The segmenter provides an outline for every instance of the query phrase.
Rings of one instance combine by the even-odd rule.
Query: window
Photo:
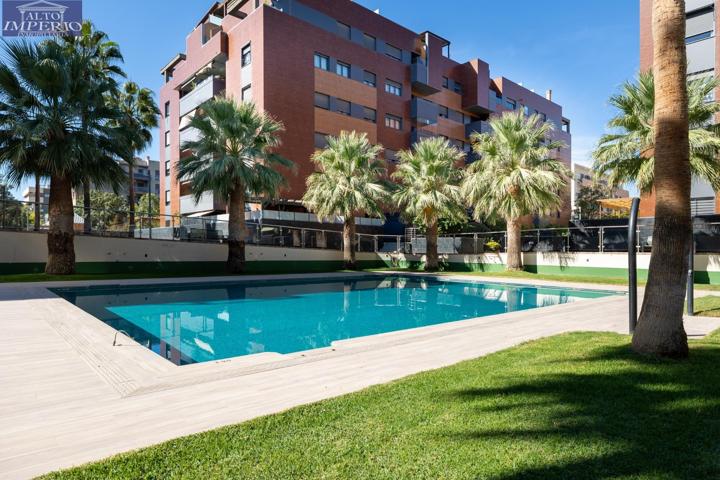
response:
[[[505,98],[505,106],[506,108],[511,110],[515,110],[517,106],[516,101],[510,98]]]
[[[528,106],[526,105],[525,104],[522,108],[525,116],[529,116],[530,115],[530,111]]]
[[[373,109],[368,107],[363,107],[363,119],[375,123],[377,114],[376,110]]]
[[[329,71],[329,57],[326,56],[321,54],[315,53],[314,58],[314,67],[317,68],[324,70]]]
[[[170,175],[170,161],[168,160],[166,161],[165,162],[165,174],[166,176]]]
[[[164,114],[165,118],[168,118],[170,115],[170,102],[168,101],[169,102],[165,102],[164,109]]]
[[[402,61],[402,50],[390,44],[386,44],[386,55],[390,57],[399,61]]]
[[[449,87],[449,78],[444,76],[442,78],[442,87],[446,89],[450,88]]]
[[[346,63],[339,61],[336,64],[336,73],[341,76],[347,78],[351,77],[350,76],[350,65]]]
[[[170,146],[170,131],[166,131],[165,134],[165,145],[166,147]]]
[[[330,97],[327,95],[321,93],[315,92],[314,101],[314,105],[317,107],[325,109],[329,109],[330,107]]]
[[[448,107],[440,105],[438,106],[439,112],[439,116],[443,118],[449,118],[449,111]]]
[[[242,48],[241,53],[241,66],[243,67],[248,66],[250,65],[252,60],[251,50],[251,46],[252,45],[248,44]]]
[[[457,93],[461,95],[463,94],[463,88],[462,84],[458,83],[459,82],[454,82],[453,90]]]
[[[338,34],[342,37],[349,40],[351,39],[351,27],[348,25],[341,22],[337,22]]]
[[[385,84],[385,91],[390,94],[398,96],[402,96],[402,85],[396,82],[392,81],[388,79]]]
[[[363,74],[363,82],[364,84],[372,87],[376,87],[376,75],[372,72],[365,70]]]
[[[713,32],[710,31],[706,32],[690,36],[685,39],[685,43],[688,44],[707,39],[712,37],[712,33]]]
[[[241,94],[241,100],[244,102],[250,102],[253,100],[252,95],[252,87],[251,85],[247,85],[242,89]]]
[[[364,34],[363,39],[363,43],[365,47],[370,49],[374,51],[375,49],[376,51],[376,38],[373,36],[368,34]]]
[[[566,133],[570,133],[570,122],[567,120],[563,119],[562,122],[562,131]]]
[[[169,190],[165,190],[165,204],[168,205],[170,204],[170,192]]]
[[[320,149],[324,149],[327,145],[327,135],[323,133],[315,132],[314,135],[314,144],[315,148]]]
[[[349,116],[351,113],[351,105],[349,101],[344,100],[340,99],[336,99],[336,102],[337,112]]]
[[[398,130],[402,130],[402,118],[390,114],[386,114],[385,119],[385,125],[386,127]]]
[[[254,4],[255,9],[259,8],[260,4],[260,0],[255,0]]]

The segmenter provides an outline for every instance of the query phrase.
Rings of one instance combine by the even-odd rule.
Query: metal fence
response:
[[[129,211],[123,211],[91,208],[88,212],[81,207],[75,207],[74,224],[76,233],[84,235],[196,242],[225,242],[228,237],[228,222],[214,218],[135,214],[133,223]],[[626,252],[628,248],[628,226],[614,226],[554,228],[523,230],[521,237],[523,252]],[[342,231],[327,229],[273,225],[253,219],[249,211],[247,212],[247,244],[284,247],[341,250],[343,246]],[[507,242],[506,231],[497,231],[442,235],[438,238],[438,251],[442,254],[477,254],[505,251]],[[366,252],[424,254],[426,250],[426,237],[412,228],[407,235],[387,235],[357,234],[355,241],[356,252]],[[40,204],[38,222],[36,222],[34,203],[0,199],[0,229],[21,231],[46,230],[48,225],[48,205]],[[698,253],[720,253],[720,223],[695,221],[694,236]],[[652,249],[652,225],[638,227],[636,251],[647,252]],[[89,220],[89,230],[85,224],[86,216]]]

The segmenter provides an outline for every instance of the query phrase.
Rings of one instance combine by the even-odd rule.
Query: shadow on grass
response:
[[[591,354],[568,360],[568,367],[525,377],[518,381],[508,380],[503,387],[476,388],[461,390],[452,395],[452,401],[477,403],[478,420],[494,415],[508,416],[511,422],[480,422],[474,426],[469,418],[467,429],[450,434],[450,439],[459,443],[501,441],[527,451],[537,450],[521,459],[512,471],[489,477],[495,480],[532,479],[687,478],[720,478],[720,349],[717,344],[704,343],[694,345],[691,359],[682,363],[637,357],[625,346],[597,348]],[[548,454],[540,461],[524,461],[533,454],[543,456],[544,450]],[[501,398],[501,405],[493,405]]]

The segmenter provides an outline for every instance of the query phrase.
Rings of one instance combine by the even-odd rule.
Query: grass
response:
[[[558,282],[599,284],[610,285],[628,285],[627,279],[623,277],[608,277],[588,275],[548,274],[535,273],[524,271],[473,272],[459,271],[442,271],[436,273],[439,275],[461,275],[483,277],[514,278],[518,279],[539,280]],[[707,290],[711,291],[720,290],[720,285],[716,285],[695,283],[695,288],[699,290]],[[421,272],[422,270],[403,268],[385,268],[370,270],[375,272],[392,271]],[[638,285],[641,286],[645,285],[645,280],[638,280]]]
[[[694,299],[694,311],[695,315],[701,316],[720,317],[720,296],[709,295],[708,296],[699,297]]]
[[[653,479],[720,478],[720,335],[691,342],[691,359],[682,362],[647,359],[629,352],[629,337],[614,334],[576,333],[539,340],[481,358],[252,421],[180,439],[46,477],[54,479],[160,478],[337,479],[482,479],[505,480],[534,479]]]

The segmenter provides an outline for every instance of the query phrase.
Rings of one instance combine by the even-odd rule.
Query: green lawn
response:
[[[586,333],[548,338],[477,359],[348,395],[237,425],[184,438],[54,475],[47,478],[118,478],[377,479],[674,479],[720,478],[720,335],[692,342],[691,359],[683,362],[654,360],[636,356],[629,351],[628,336]]]
[[[695,315],[702,316],[720,317],[720,296],[709,295],[709,296],[698,297],[694,299],[694,307]]]

